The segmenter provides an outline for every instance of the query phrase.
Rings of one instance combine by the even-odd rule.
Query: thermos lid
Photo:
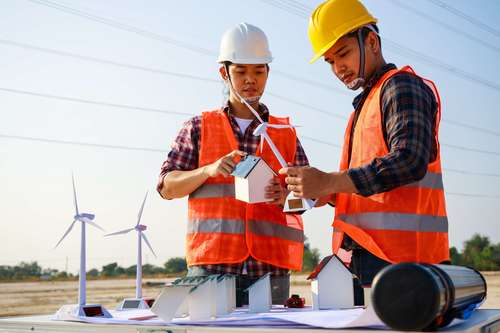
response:
[[[444,292],[442,284],[438,277],[430,269],[425,266],[412,263],[403,263],[401,264],[387,266],[376,275],[372,284],[372,303],[375,311],[381,320],[387,325],[392,328],[402,330],[421,330],[429,326],[436,318],[439,314],[442,307]]]

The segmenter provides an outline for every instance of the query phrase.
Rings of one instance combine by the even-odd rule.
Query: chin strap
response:
[[[364,73],[366,58],[364,40],[362,34],[363,28],[367,28],[378,35],[377,31],[373,27],[372,25],[368,25],[357,30],[357,38],[360,54],[359,74],[358,77],[348,84],[346,85],[349,89],[353,90],[357,90],[365,84],[365,73]]]
[[[362,35],[362,28],[361,28],[357,30],[357,38],[360,55],[359,70],[359,72],[358,77],[346,85],[349,89],[354,90],[356,90],[363,86],[365,82],[364,74],[365,60],[365,54],[364,41]]]

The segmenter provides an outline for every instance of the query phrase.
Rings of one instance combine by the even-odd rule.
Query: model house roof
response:
[[[238,163],[235,168],[231,174],[233,176],[241,178],[247,178],[255,167],[260,161],[262,161],[268,166],[270,170],[274,173],[274,172],[270,166],[260,157],[259,157],[252,155],[248,155]]]
[[[349,272],[350,270],[343,262],[338,256],[334,255],[330,255],[322,259],[320,263],[316,266],[314,270],[307,278],[307,280],[309,280],[316,279],[319,274],[323,269],[329,263],[332,258],[336,258]]]
[[[246,289],[243,291],[247,292],[253,287],[260,281],[264,279],[269,276],[270,276],[270,273],[267,273],[262,276]]]

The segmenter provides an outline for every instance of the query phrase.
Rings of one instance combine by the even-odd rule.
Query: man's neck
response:
[[[367,88],[370,85],[371,81],[376,73],[378,73],[386,64],[385,60],[383,58],[379,60],[372,71],[367,75],[366,76],[365,84],[363,86],[363,90]]]
[[[234,100],[230,98],[229,104],[231,113],[234,117],[245,119],[251,119],[255,118],[254,114],[252,112],[246,105],[236,100]],[[258,112],[259,108],[259,103],[257,102],[255,103],[250,103],[251,107]]]

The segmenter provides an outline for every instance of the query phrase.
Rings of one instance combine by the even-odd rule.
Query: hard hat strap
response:
[[[348,84],[347,85],[348,88],[352,90],[356,90],[363,86],[365,82],[364,74],[365,62],[365,52],[363,35],[362,30],[364,28],[361,28],[357,30],[357,38],[359,49],[360,54],[359,69],[359,73],[357,78],[352,81]]]

